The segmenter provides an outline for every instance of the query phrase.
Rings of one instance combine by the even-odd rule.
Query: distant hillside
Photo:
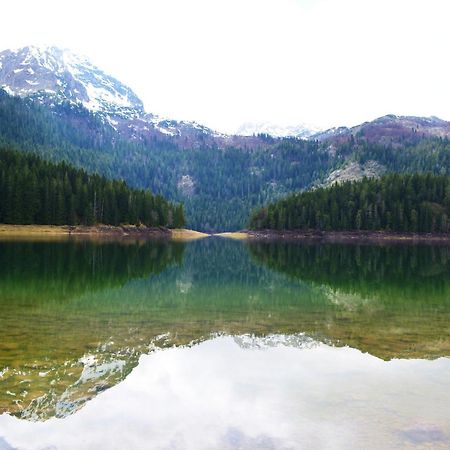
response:
[[[346,142],[352,137],[361,138],[370,143],[390,145],[388,144],[399,144],[406,141],[410,143],[416,142],[420,139],[424,138],[435,137],[450,138],[450,122],[445,121],[436,117],[397,116],[391,114],[376,119],[370,122],[366,122],[351,128],[343,127],[334,128],[313,134],[310,138],[322,141],[326,141],[336,144]]]

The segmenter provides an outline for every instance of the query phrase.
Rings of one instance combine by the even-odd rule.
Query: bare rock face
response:
[[[189,175],[182,175],[180,179],[177,184],[178,188],[183,195],[189,197],[195,194],[195,184],[193,178]]]
[[[342,183],[348,181],[356,181],[365,177],[370,178],[374,178],[379,177],[386,172],[386,168],[382,165],[375,161],[371,160],[362,165],[356,162],[349,162],[345,167],[332,171],[323,184],[323,186],[330,186],[337,183]]]

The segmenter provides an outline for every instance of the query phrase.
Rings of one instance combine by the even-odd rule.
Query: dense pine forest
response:
[[[257,211],[251,216],[250,229],[303,230],[380,230],[406,232],[450,232],[450,177],[428,174],[392,174],[376,179],[365,179],[355,182],[347,182],[327,188],[321,188],[292,195]]]
[[[163,226],[176,228],[184,226],[183,205],[173,205],[159,195],[152,195],[149,191],[132,189],[123,181],[109,180],[99,175],[89,175],[84,170],[76,169],[63,162],[58,164],[47,162],[36,156],[15,151],[10,149],[0,148],[0,223],[15,224],[93,225],[99,223],[115,225],[124,224],[143,224],[150,227]]]

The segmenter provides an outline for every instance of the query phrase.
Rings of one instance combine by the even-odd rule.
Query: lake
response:
[[[425,245],[318,245],[289,242],[240,242],[214,237],[192,242],[55,240],[51,241],[0,241],[0,450],[97,449],[444,449],[450,448],[450,247]]]

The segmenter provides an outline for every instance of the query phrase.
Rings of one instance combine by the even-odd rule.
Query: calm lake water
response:
[[[241,243],[214,237],[191,243],[59,241],[48,242],[0,241],[0,449],[76,449],[409,449],[450,448],[450,247],[414,246],[311,245],[295,243]]]

